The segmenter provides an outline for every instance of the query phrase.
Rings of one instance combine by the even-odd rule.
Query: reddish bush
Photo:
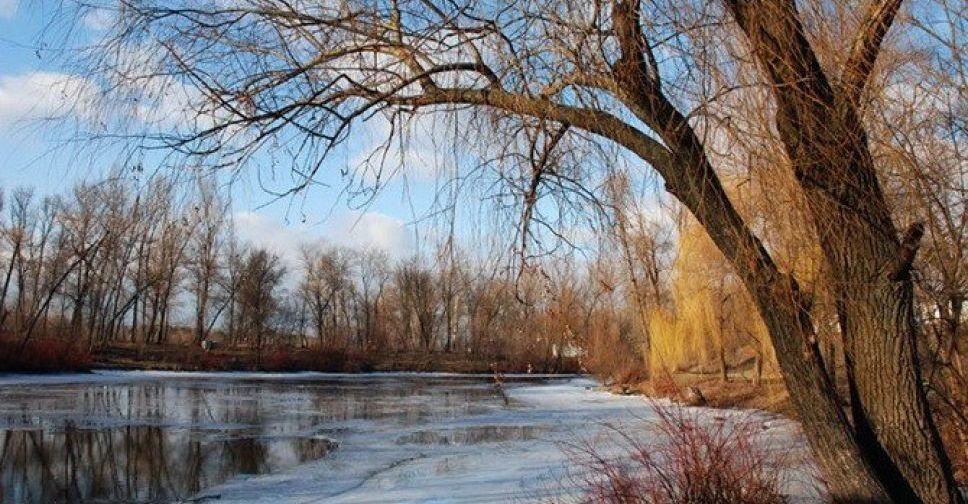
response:
[[[372,358],[362,352],[335,346],[324,346],[305,349],[295,349],[280,346],[273,349],[262,359],[261,369],[265,371],[283,372],[290,371],[348,372],[361,372],[373,370]]]
[[[640,360],[636,359],[632,362],[627,362],[615,371],[612,376],[617,384],[637,384],[646,381],[648,378],[647,370]]]
[[[304,352],[306,360],[305,369],[327,372],[361,372],[373,370],[372,359],[362,352],[344,348],[323,346]]]
[[[657,418],[652,429],[651,443],[646,444],[616,429],[621,449],[618,458],[603,455],[601,449],[588,442],[568,448],[582,469],[579,483],[585,490],[584,502],[603,504],[771,504],[787,502],[779,490],[779,470],[784,465],[779,457],[771,454],[754,441],[758,424],[745,419],[716,421],[711,425],[705,425],[681,406],[656,406]]]
[[[680,398],[681,393],[681,389],[672,376],[668,373],[659,372],[650,383],[650,395],[655,397],[672,398]]]
[[[89,371],[93,364],[93,356],[88,350],[80,345],[76,345],[71,342],[60,342],[60,353],[61,359],[60,363],[61,369],[73,371]]]
[[[334,347],[322,347],[307,353],[308,361],[306,365],[311,369],[318,371],[341,372],[346,370],[347,365],[351,362],[346,351],[342,349]]]
[[[285,371],[290,371],[299,366],[293,366],[291,353],[289,349],[285,347],[278,347],[273,349],[263,358],[262,369],[268,371],[280,372]]]
[[[585,347],[587,353],[583,363],[591,373],[606,381],[610,381],[620,385],[635,385],[645,381],[650,377],[640,350],[632,341],[627,328],[609,321],[602,321],[589,330]]]
[[[199,360],[199,367],[201,370],[212,371],[226,371],[231,369],[228,358],[223,354],[212,352],[204,352]]]
[[[30,340],[25,346],[18,341],[0,341],[0,372],[26,372],[30,373],[45,372],[74,372],[90,370],[93,360],[91,354],[82,346],[73,341],[50,338]]]

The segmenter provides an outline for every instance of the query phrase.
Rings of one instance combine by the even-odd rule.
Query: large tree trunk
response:
[[[748,36],[752,50],[773,83],[777,108],[776,123],[799,183],[806,192],[809,206],[833,280],[833,287],[840,306],[845,349],[853,401],[853,424],[856,438],[877,476],[896,502],[962,502],[923,391],[916,353],[916,328],[909,271],[920,235],[916,231],[902,244],[894,225],[871,158],[866,137],[856,103],[883,36],[893,17],[893,11],[884,16],[883,9],[896,9],[900,1],[875,2],[883,11],[874,11],[868,33],[861,32],[856,52],[843,71],[849,87],[837,90],[831,86],[806,38],[793,0],[754,1],[732,0],[728,2],[740,26]]]
[[[861,443],[872,457],[876,467],[884,480],[895,482],[891,492],[903,502],[914,502],[915,495],[926,502],[958,502],[951,468],[932,418],[921,382],[920,370],[917,363],[912,289],[909,279],[898,285],[882,285],[873,286],[846,302],[848,324],[845,333],[845,353],[850,356],[852,367],[851,389],[855,391],[852,406],[854,425]]]
[[[752,296],[758,310],[768,329],[791,400],[799,414],[805,433],[835,501],[864,503],[892,502],[884,481],[872,465],[865,448],[859,441],[840,405],[834,385],[827,376],[806,303],[794,278],[779,271],[759,240],[745,226],[705,158],[697,138],[684,128],[677,128],[683,137],[676,142],[681,148],[677,165],[695,169],[703,174],[693,174],[686,170],[665,172],[667,189],[688,207],[707,230],[711,238],[732,264]],[[684,119],[667,104],[663,104],[673,123],[684,124]]]
[[[832,497],[837,503],[872,503],[891,502],[890,494],[858,439],[839,403],[835,387],[824,371],[824,365],[804,303],[795,282],[791,277],[781,276],[772,285],[752,286],[751,290],[761,316],[768,327],[785,383],[790,393],[791,401],[797,410],[810,446],[824,475]]]
[[[796,280],[780,271],[758,238],[753,234],[730,200],[704,152],[703,145],[682,114],[655,89],[641,84],[642,79],[629,79],[624,82],[636,91],[632,108],[654,129],[661,132],[665,141],[675,149],[669,160],[653,159],[651,164],[663,175],[667,190],[689,209],[706,230],[712,240],[732,265],[750,293],[770,335],[791,401],[798,412],[808,441],[827,482],[832,497],[838,502],[890,502],[889,493],[867,457],[839,403],[834,385],[826,374],[823,361],[815,342],[814,330]],[[652,152],[633,144],[629,147],[645,159],[650,159]]]
[[[652,146],[630,141],[626,144],[662,173],[667,189],[691,210],[742,278],[767,326],[790,394],[835,501],[847,502],[961,502],[919,384],[913,350],[913,323],[910,298],[897,297],[904,289],[903,283],[890,281],[884,264],[896,262],[900,248],[856,115],[844,117],[845,108],[837,104],[803,32],[793,0],[727,0],[727,4],[749,39],[754,54],[774,84],[778,127],[800,183],[810,198],[815,221],[849,236],[843,240],[822,232],[823,248],[836,279],[835,292],[864,292],[844,299],[847,318],[857,318],[852,341],[864,343],[847,349],[867,349],[855,374],[864,374],[860,396],[865,398],[864,411],[879,418],[869,431],[854,429],[840,405],[835,387],[826,372],[808,309],[795,279],[781,272],[732,205],[690,124],[661,93],[641,52],[641,37],[634,15],[638,2],[617,3],[615,27],[622,53],[614,72],[628,89],[630,109],[672,146],[671,159],[664,159]],[[892,376],[875,385],[888,372]]]

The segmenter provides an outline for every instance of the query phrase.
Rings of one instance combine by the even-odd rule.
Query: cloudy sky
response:
[[[48,2],[0,0],[0,188],[30,186],[42,193],[62,193],[79,181],[103,178],[118,162],[112,150],[99,151],[77,145],[73,132],[44,120],[53,116],[84,115],[76,97],[85,97],[86,79],[63,70],[57,55],[48,50],[42,35],[45,21],[50,18]],[[354,247],[380,247],[397,257],[408,256],[417,251],[427,232],[413,223],[425,222],[438,183],[432,166],[436,149],[420,136],[394,161],[407,166],[407,177],[398,177],[373,201],[365,206],[347,203],[344,191],[346,182],[337,175],[322,174],[319,186],[297,196],[278,199],[265,191],[264,187],[275,188],[287,181],[285,174],[280,175],[281,182],[272,179],[277,175],[255,166],[230,187],[238,230],[245,239],[270,248],[287,258],[294,258],[301,244],[322,240]],[[369,122],[354,143],[357,147],[346,152],[334,163],[359,164],[388,128],[387,123],[377,120]],[[75,28],[80,37],[96,37],[110,20],[94,13],[83,17]],[[176,106],[161,104],[158,109],[148,114],[168,120],[177,120]]]

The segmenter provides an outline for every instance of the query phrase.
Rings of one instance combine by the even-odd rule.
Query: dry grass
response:
[[[647,368],[640,352],[630,340],[634,337],[630,334],[622,334],[630,328],[623,328],[609,320],[601,320],[599,324],[593,325],[586,337],[585,348],[587,353],[584,363],[588,371],[597,376],[607,383],[611,382],[620,385],[627,385],[645,381],[648,377]]]
[[[672,399],[681,402],[685,400],[684,393],[691,388],[697,388],[707,401],[706,406],[718,408],[735,409],[755,409],[768,411],[791,418],[796,418],[796,412],[789,400],[789,395],[783,382],[777,377],[766,378],[758,387],[752,381],[733,376],[729,382],[723,382],[718,375],[680,373],[649,383],[639,384],[638,388],[642,393],[651,397]]]

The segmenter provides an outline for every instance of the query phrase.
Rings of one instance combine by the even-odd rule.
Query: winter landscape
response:
[[[0,0],[0,504],[312,503],[759,504],[966,504],[968,468],[968,5],[965,0]]]
[[[401,373],[364,375],[129,372],[98,372],[90,375],[20,376],[0,378],[0,487],[5,490],[0,502],[171,502],[358,503],[521,503],[580,502],[588,469],[580,464],[579,446],[590,440],[606,456],[621,457],[625,448],[614,428],[638,437],[646,444],[670,442],[653,431],[653,404],[642,398],[602,393],[593,379],[564,376],[509,375],[505,388],[510,402],[506,404],[488,376]],[[795,423],[769,414],[695,408],[686,410],[704,425],[742,421],[756,424],[756,442],[783,455],[781,483],[793,502],[819,502],[817,475]]]

